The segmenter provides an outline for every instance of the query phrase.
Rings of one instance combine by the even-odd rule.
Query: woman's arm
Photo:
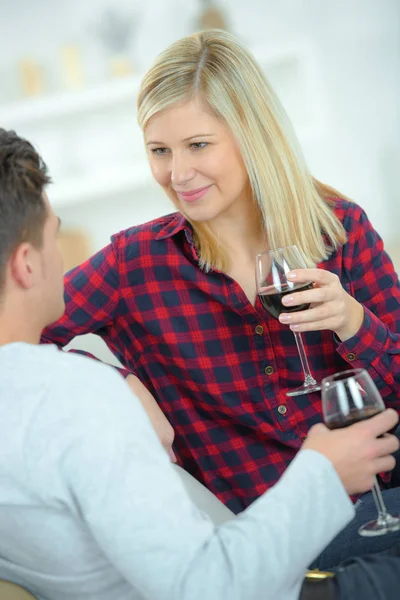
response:
[[[116,316],[119,299],[119,288],[120,282],[119,267],[114,245],[110,244],[89,259],[66,274],[65,279],[65,300],[66,306],[64,315],[55,323],[44,330],[41,340],[44,343],[53,343],[61,347],[65,346],[70,340],[79,335],[101,332],[102,337],[118,358],[122,358],[109,334],[109,331]],[[176,460],[172,447],[174,436],[173,428],[162,412],[154,398],[136,376],[125,369],[118,369],[126,379],[127,383],[144,407],[161,442],[173,461]],[[76,353],[86,354],[93,358],[97,357],[81,351]]]
[[[373,227],[364,211],[355,205],[354,209],[357,213],[353,218],[353,226],[349,235],[349,244],[344,247],[343,256],[345,268],[347,268],[350,276],[350,292],[363,307],[364,311],[361,326],[355,335],[338,345],[337,350],[351,366],[366,368],[373,378],[386,402],[391,402],[396,408],[400,409],[400,283],[392,262],[384,249],[383,241]]]
[[[176,457],[172,448],[174,437],[174,430],[157,403],[153,396],[135,375],[131,374],[125,379],[134,394],[140,401],[147,414],[158,437],[162,445],[170,456],[172,462],[176,462]]]
[[[75,336],[107,330],[110,326],[115,316],[119,298],[119,285],[120,279],[118,263],[113,244],[109,244],[83,263],[70,271],[65,275],[64,284],[65,312],[61,318],[43,331],[41,342],[46,343],[53,343],[61,347],[67,345]]]
[[[294,282],[303,283],[313,280],[314,286],[313,290],[286,295],[282,302],[287,306],[292,306],[307,303],[313,304],[309,310],[292,313],[282,313],[278,319],[283,323],[288,324],[293,331],[313,331],[329,329],[337,335],[337,351],[351,367],[366,368],[373,378],[386,402],[392,403],[395,408],[400,409],[400,284],[392,262],[384,249],[382,240],[372,226],[363,210],[354,203],[347,218],[351,221],[351,226],[347,225],[348,241],[343,247],[341,271],[338,275],[322,269],[306,269],[294,271],[288,278]],[[342,286],[342,279],[347,282],[348,292]]]

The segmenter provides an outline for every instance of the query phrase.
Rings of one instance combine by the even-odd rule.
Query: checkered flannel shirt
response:
[[[175,430],[175,451],[181,464],[235,512],[241,511],[277,481],[299,449],[310,427],[321,419],[320,393],[288,398],[285,390],[301,385],[303,376],[294,336],[290,330],[266,313],[257,298],[255,306],[250,303],[240,286],[229,276],[217,271],[206,273],[200,269],[190,225],[178,212],[123,231],[112,237],[110,244],[84,263],[67,274],[65,283],[66,313],[60,320],[44,332],[43,341],[64,346],[76,335],[92,332],[102,337],[130,374],[134,373],[154,396]],[[392,263],[384,250],[382,240],[373,228],[363,210],[356,204],[336,199],[334,210],[347,231],[348,241],[319,266],[338,275],[344,288],[365,307],[364,322],[356,335],[344,343],[338,342],[331,331],[311,332],[303,336],[312,372],[318,380],[337,371],[355,367],[368,368],[386,403],[400,411],[400,285]]]

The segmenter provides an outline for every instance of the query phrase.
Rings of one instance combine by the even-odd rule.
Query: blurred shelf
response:
[[[140,161],[136,166],[118,171],[87,175],[89,176],[69,179],[64,183],[62,182],[49,187],[48,192],[50,201],[54,208],[60,207],[65,208],[88,202],[109,200],[122,195],[132,193],[145,187],[151,184],[152,180],[148,164]]]
[[[22,125],[35,125],[40,121],[48,121],[108,108],[115,109],[122,103],[132,100],[132,111],[135,111],[136,100],[142,76],[135,75],[85,89],[60,93],[23,100],[10,105],[0,105],[0,119],[3,127],[15,128]]]

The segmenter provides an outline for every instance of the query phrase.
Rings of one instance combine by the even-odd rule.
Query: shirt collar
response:
[[[174,236],[181,231],[185,231],[191,235],[192,233],[192,229],[189,223],[186,219],[182,214],[178,212],[173,217],[160,231],[155,238],[157,240],[161,240],[169,238]]]

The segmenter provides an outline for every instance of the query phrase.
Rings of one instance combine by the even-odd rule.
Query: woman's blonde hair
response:
[[[327,258],[331,250],[346,242],[345,230],[333,211],[332,197],[343,196],[313,178],[307,168],[292,127],[281,104],[252,55],[230,34],[221,30],[206,30],[188,36],[175,42],[160,54],[142,81],[138,99],[138,119],[140,127],[144,130],[150,118],[175,103],[200,97],[231,130],[238,144],[248,175],[253,194],[260,211],[260,221],[265,228],[270,248],[296,244],[310,267]],[[207,270],[211,268],[226,270],[229,266],[227,257],[207,223],[199,223],[191,221],[199,253],[201,266]]]

